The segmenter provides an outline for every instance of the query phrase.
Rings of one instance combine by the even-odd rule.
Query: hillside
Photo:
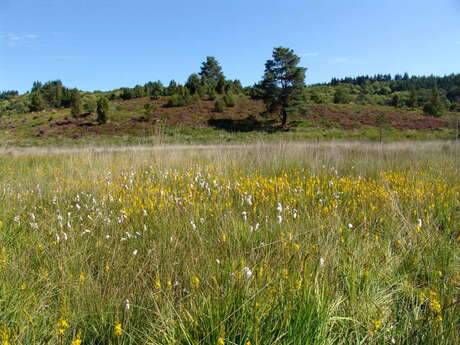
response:
[[[164,96],[154,101],[147,97],[127,100],[116,99],[111,101],[109,121],[104,124],[96,123],[96,113],[87,113],[75,118],[71,116],[69,108],[45,110],[37,112],[0,117],[0,138],[5,145],[43,145],[55,143],[72,144],[83,144],[89,142],[103,142],[107,143],[149,141],[173,142],[248,141],[255,139],[333,139],[342,138],[379,140],[381,127],[383,140],[454,138],[456,134],[456,120],[459,116],[459,112],[448,112],[442,119],[423,115],[421,110],[374,105],[340,104],[307,104],[308,114],[303,116],[289,117],[287,129],[280,129],[278,118],[262,116],[265,109],[262,101],[239,96],[234,107],[225,107],[222,113],[214,112],[214,101],[196,100],[185,106],[165,107],[169,98]],[[145,117],[144,106],[149,103],[155,104],[157,108],[150,117]]]

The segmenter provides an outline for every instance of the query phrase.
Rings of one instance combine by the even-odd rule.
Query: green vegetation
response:
[[[275,113],[279,115],[281,120],[281,126],[285,127],[287,122],[288,114],[295,112],[302,106],[305,83],[304,81],[306,68],[298,67],[300,59],[293,51],[287,48],[280,47],[273,49],[273,59],[266,62],[264,76],[260,86],[262,93],[262,98],[267,107],[267,112],[271,113]]]
[[[104,92],[100,91],[88,92],[66,88],[59,79],[45,83],[34,82],[30,92],[22,94],[12,90],[0,92],[0,138],[5,145],[41,145],[61,142],[74,145],[97,142],[129,143],[152,142],[198,142],[241,141],[291,139],[354,139],[379,140],[381,131],[384,140],[419,139],[453,139],[457,137],[457,121],[460,115],[460,75],[422,77],[402,75],[359,76],[355,78],[333,79],[328,84],[304,85],[305,67],[299,67],[299,57],[291,49],[280,47],[273,50],[273,58],[267,62],[262,81],[250,87],[243,87],[239,81],[226,78],[223,69],[215,57],[206,57],[197,73],[192,73],[183,85],[172,79],[166,87],[159,81]],[[105,123],[97,119],[97,100],[102,97],[108,98],[111,106],[110,122],[101,128],[96,123]],[[388,121],[383,127],[375,119],[383,113]],[[143,107],[150,102],[152,109]]]
[[[71,114],[73,117],[77,117],[82,113],[81,102],[81,97],[79,92],[77,89],[73,89],[71,93],[70,108],[71,106]]]
[[[109,113],[109,102],[106,97],[101,97],[97,102],[97,120],[99,124],[105,124],[107,121]]]
[[[223,112],[225,107],[225,103],[224,100],[220,99],[216,101],[214,105],[214,111],[217,112],[221,113]]]
[[[459,144],[427,143],[370,144],[354,143],[284,143],[270,144],[140,148],[64,150],[48,153],[41,149],[14,150],[0,155],[0,292],[0,343],[5,344],[182,344],[187,345],[344,344],[452,345],[460,343],[460,305],[457,298],[460,285],[460,195]]]

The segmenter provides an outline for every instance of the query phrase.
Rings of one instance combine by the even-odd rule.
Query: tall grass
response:
[[[459,147],[454,144],[429,142],[398,144],[322,143],[313,144],[291,143],[215,146],[177,146],[64,150],[23,149],[4,152],[0,157],[0,344],[328,344],[460,344],[460,259],[460,196]]]

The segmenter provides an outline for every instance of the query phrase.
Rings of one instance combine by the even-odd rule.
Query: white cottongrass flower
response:
[[[127,299],[123,302],[125,311],[129,311],[130,307],[130,303],[129,299]]]
[[[221,261],[218,259],[216,259],[217,264],[221,264]]]
[[[353,227],[353,226],[350,222],[348,225],[349,230],[350,229],[354,228]]]
[[[277,223],[280,224],[282,223],[282,219],[283,220],[281,215],[278,215],[277,218]]]
[[[148,215],[148,213],[144,208],[143,210],[143,215],[146,216]]]
[[[242,213],[243,220],[246,221],[247,221],[247,213],[248,212],[244,211]]]
[[[422,219],[418,218],[420,219],[417,219],[417,225],[418,227],[422,227]]]
[[[138,251],[136,248],[132,253],[133,256],[136,256],[138,252]]]
[[[110,239],[110,235],[108,234],[106,234],[105,237],[106,239]]]
[[[190,223],[193,229],[196,230],[196,225],[193,220],[191,221],[190,222]]]
[[[252,275],[252,271],[248,268],[250,267],[243,267],[242,272],[243,270],[243,275],[244,273],[245,277],[249,279]]]
[[[81,237],[82,236],[88,233],[91,233],[91,230],[87,229],[85,230],[81,233]]]
[[[68,236],[67,236],[66,232],[61,233],[63,234],[63,237],[66,242],[68,240]]]
[[[325,266],[325,259],[322,257],[320,257],[319,261],[319,265],[321,268]]]
[[[279,201],[277,204],[277,212],[280,213],[281,213],[283,209],[281,204]]]

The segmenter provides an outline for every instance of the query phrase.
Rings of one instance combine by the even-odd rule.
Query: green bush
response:
[[[168,101],[165,106],[168,107],[176,107],[185,106],[187,103],[185,99],[182,95],[178,94],[174,94],[172,95],[171,95]]]
[[[442,115],[442,108],[431,102],[427,102],[423,108],[423,112],[427,115],[438,117],[441,117]]]
[[[97,115],[97,120],[99,124],[103,124],[107,122],[108,115],[109,111],[109,102],[107,98],[103,97],[101,97],[97,102],[97,111],[98,117]]]
[[[217,94],[215,89],[213,88],[209,88],[208,93],[208,99],[211,100],[215,100],[217,98]]]
[[[83,105],[83,110],[88,113],[92,113],[96,111],[97,107],[97,101],[96,96],[92,95],[88,95],[84,97],[82,101]]]
[[[222,113],[224,111],[225,105],[225,104],[224,100],[220,99],[216,101],[214,105],[214,112],[217,112]]]
[[[230,107],[234,107],[235,105],[235,98],[231,92],[227,92],[229,93],[226,93],[223,99],[225,104],[225,106]]]

